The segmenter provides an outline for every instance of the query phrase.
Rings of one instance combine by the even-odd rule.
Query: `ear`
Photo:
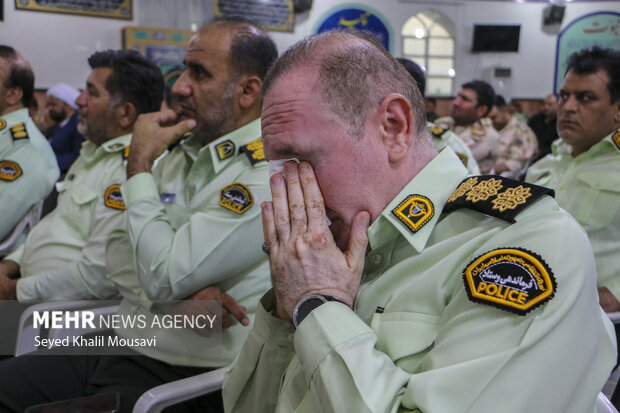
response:
[[[403,96],[399,94],[393,93],[384,98],[379,107],[379,115],[380,129],[384,145],[387,151],[389,161],[396,164],[405,158],[413,142],[413,132],[414,128],[413,121],[413,113],[411,103]]]
[[[137,112],[135,107],[131,102],[126,102],[116,107],[116,111],[117,119],[118,123],[122,129],[131,129],[137,118]]]
[[[262,85],[262,82],[258,76],[252,75],[246,75],[241,77],[237,83],[237,89],[239,92],[238,97],[238,101],[240,108],[247,109],[254,105],[260,98],[260,93]]]
[[[613,104],[614,108],[614,112],[613,119],[617,129],[618,128],[620,127],[620,99],[619,99]]]
[[[6,97],[6,101],[9,107],[17,104],[20,103],[23,96],[23,90],[19,87],[12,87],[7,89]]]
[[[476,106],[476,111],[478,119],[488,115],[487,111],[490,111],[488,106],[486,105],[482,105],[477,107]]]

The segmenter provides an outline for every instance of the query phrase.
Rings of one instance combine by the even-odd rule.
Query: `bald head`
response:
[[[412,83],[409,73],[373,38],[362,32],[333,30],[306,38],[287,50],[276,62],[265,78],[263,86],[263,95],[267,94],[272,86],[280,77],[296,68],[306,66],[315,66],[318,74],[316,87],[321,97],[337,115],[350,125],[351,134],[358,137],[363,135],[364,122],[371,109],[380,104],[384,97],[391,93],[401,94],[411,103],[416,135],[420,136],[426,134],[426,117],[423,98],[416,86]]]

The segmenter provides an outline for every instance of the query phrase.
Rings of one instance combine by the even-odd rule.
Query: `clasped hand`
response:
[[[285,167],[286,182],[281,174],[274,174],[270,181],[272,196],[272,201],[262,203],[262,216],[265,241],[270,247],[269,256],[272,280],[277,302],[277,316],[290,321],[295,307],[300,300],[310,294],[330,295],[352,307],[360,282],[368,240],[366,232],[370,221],[370,214],[365,211],[358,212],[353,221],[349,243],[347,251],[343,252],[337,247],[327,223],[323,197],[313,170],[309,163],[303,161],[298,165],[294,162],[286,162]]]

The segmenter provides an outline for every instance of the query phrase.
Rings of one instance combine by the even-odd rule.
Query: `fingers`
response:
[[[225,312],[229,313],[243,325],[245,326],[249,325],[250,322],[247,316],[245,307],[244,307],[239,304],[231,297],[227,293],[222,293],[221,301],[222,303],[222,308],[223,326],[226,328],[224,325],[224,314]]]
[[[291,223],[290,224],[292,232],[297,234],[306,232],[307,226],[307,218],[304,194],[300,180],[299,168],[296,162],[291,161],[285,163],[284,167],[286,175],[288,202]]]
[[[364,264],[364,260],[368,243],[367,231],[370,223],[370,214],[366,211],[360,211],[355,217],[352,224],[348,249],[345,254],[350,268],[352,268],[361,273]]]
[[[304,195],[305,207],[308,223],[307,222],[308,227],[319,227],[326,226],[326,215],[323,197],[321,192],[313,170],[309,163],[303,161],[299,166],[299,173]]]
[[[274,217],[273,205],[271,201],[267,202],[263,202],[261,205],[264,241],[272,247],[274,246],[273,244],[277,239],[277,235],[275,226]]]
[[[288,241],[291,232],[290,225],[290,220],[286,185],[282,175],[276,172],[270,179],[270,184],[272,195],[273,217],[277,236],[270,239],[270,242],[278,241]]]

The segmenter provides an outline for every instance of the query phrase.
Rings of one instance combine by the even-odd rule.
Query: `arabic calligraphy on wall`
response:
[[[599,12],[586,15],[578,18],[573,21],[564,28],[558,37],[556,52],[555,84],[553,89],[556,91],[560,89],[566,68],[566,61],[571,54],[580,50],[594,46],[606,47],[620,50],[620,13],[608,11],[610,12]]]
[[[365,6],[360,5],[354,8],[347,8],[335,10],[336,8],[329,11],[326,16],[318,20],[319,22],[318,26],[314,31],[319,33],[336,28],[353,29],[364,30],[369,31],[377,35],[385,48],[389,51],[390,49],[391,32],[386,23],[387,20],[374,11]]]

